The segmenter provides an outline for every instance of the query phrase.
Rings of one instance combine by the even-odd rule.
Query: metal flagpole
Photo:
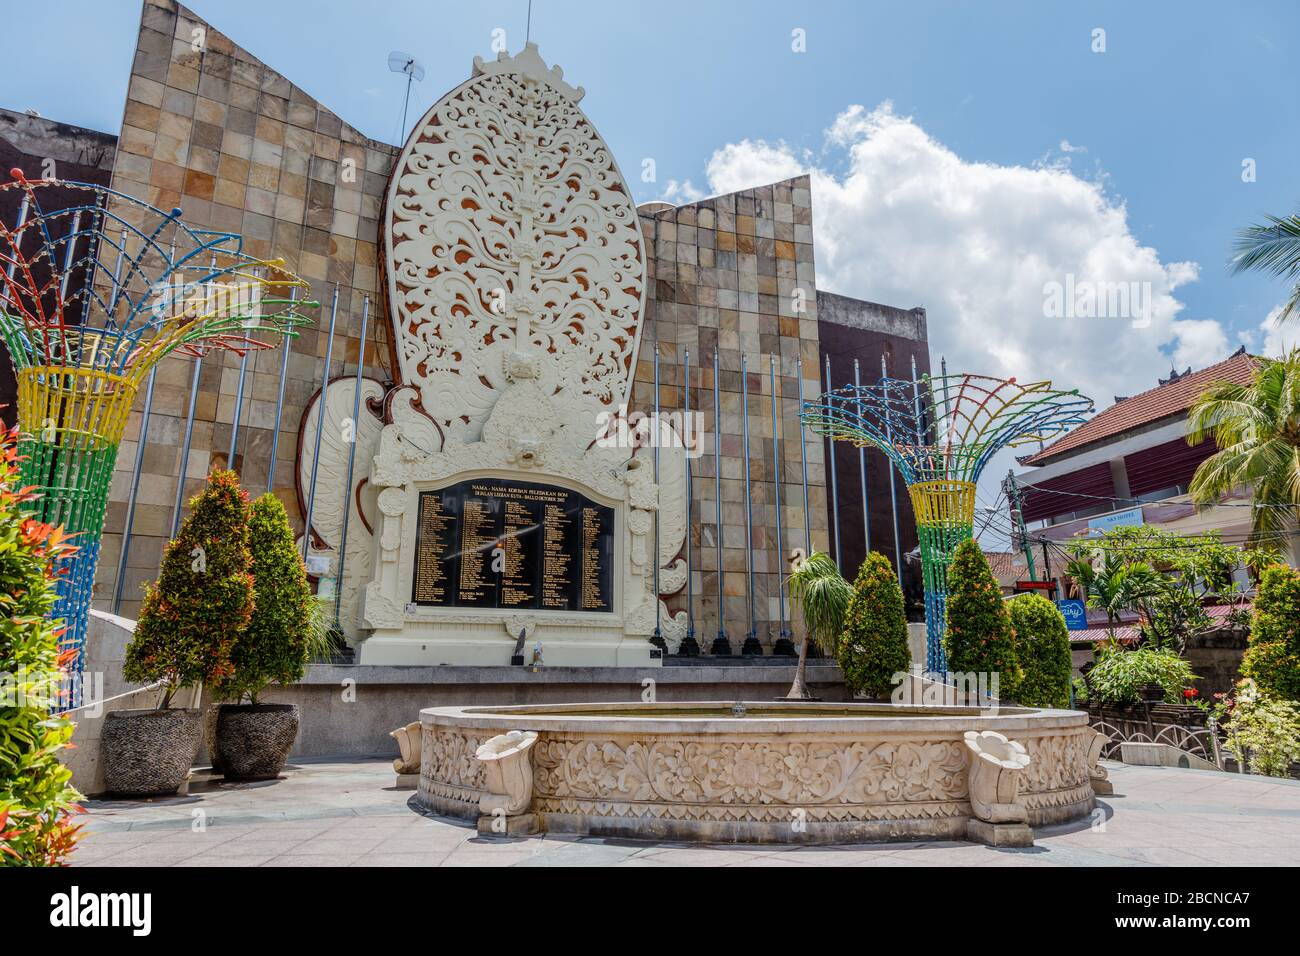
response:
[[[806,430],[802,422],[802,417],[804,401],[803,365],[801,355],[797,361],[798,387],[798,414],[799,412],[803,502],[805,533],[805,556],[812,552],[809,495],[807,453]]]
[[[744,469],[744,491],[746,502],[746,543],[747,591],[749,610],[749,630],[742,646],[742,655],[759,655],[763,652],[757,638],[755,606],[753,552],[752,546],[753,536],[752,532],[753,508],[751,488],[749,426],[747,375],[747,354],[742,352],[741,379],[742,391],[743,441]]]
[[[227,463],[227,468],[234,470],[236,455],[238,448],[238,437],[240,428],[242,413],[243,396],[245,387],[249,349],[245,347],[242,352],[240,359],[237,389]]]
[[[267,481],[267,492],[273,491],[277,461],[278,443],[282,417],[287,375],[287,368],[290,356],[293,337],[286,335],[282,344],[282,353],[280,367],[276,409]],[[298,288],[294,287],[290,293],[290,302],[296,302]],[[364,353],[364,339],[361,348]]]
[[[699,657],[699,648],[695,635],[693,597],[693,544],[692,540],[693,482],[691,463],[691,447],[686,441],[686,436],[693,433],[690,422],[690,353],[688,348],[684,353],[682,397],[682,432],[687,506],[686,536],[687,590],[687,632],[678,649],[678,656]]]
[[[364,353],[367,335],[369,296],[364,296],[360,332],[360,342],[352,416],[352,439],[349,449],[345,486],[343,492],[343,507],[335,590],[334,621],[339,623],[350,515],[356,446],[359,436],[362,392],[364,369]],[[323,416],[324,401],[318,404]]]
[[[314,445],[314,450],[308,494],[307,505],[303,528],[304,534],[302,554],[305,562],[309,553],[312,517],[314,510],[314,504],[324,420],[326,411],[324,402],[328,385],[339,294],[339,286],[336,282],[331,309],[331,315],[328,331],[327,351],[322,375],[319,400],[317,404],[318,415]]]
[[[715,527],[717,558],[717,583],[718,631],[711,647],[711,654],[730,657],[732,650],[725,629],[724,593],[723,515],[721,473],[722,469],[719,364],[718,352],[715,348],[713,359],[714,446],[715,472]]]
[[[655,608],[655,627],[651,643],[662,651],[666,651],[666,645],[663,639],[661,627],[660,594],[660,525],[659,510],[656,506],[654,517],[653,554],[653,597]],[[660,475],[660,448],[661,442],[660,405],[660,348],[656,341],[654,355],[654,391],[653,402],[654,406],[653,427],[653,469],[657,495],[662,494],[659,487]]]
[[[834,554],[836,566],[842,571],[838,498],[838,486],[836,470],[835,443],[833,439],[828,439],[829,452],[828,456],[832,498],[832,518],[834,538]],[[825,359],[825,387],[828,403],[833,404],[830,358],[828,354]]]
[[[783,584],[781,578],[784,562],[782,525],[783,521],[781,494],[783,475],[779,433],[779,398],[775,355],[770,355],[770,380],[771,390],[773,458],[774,468],[773,479],[775,510],[776,550],[776,566],[779,615],[779,634],[773,649],[773,655],[791,656],[795,653],[792,641],[792,633],[786,626],[786,616]]]
[[[867,472],[865,446],[859,446],[858,453],[860,474],[864,536],[864,558],[870,554],[871,550]],[[859,360],[855,357],[853,361],[855,387],[861,388]]]
[[[170,536],[174,538],[178,532],[184,500],[184,490],[188,467],[188,461],[191,448],[202,362],[202,353],[198,352],[193,359],[193,366],[182,449]],[[210,262],[210,270],[216,270],[216,257],[214,253]]]
[[[185,431],[182,445],[170,537],[174,538],[178,532],[184,500],[184,491],[188,468],[188,461],[191,449],[194,422],[202,361],[201,354],[196,354],[192,360],[193,366],[187,410]]]
[[[889,468],[890,492],[894,535],[896,571],[901,589],[903,586],[903,570],[901,560],[901,546],[896,489],[895,468],[891,461]],[[892,446],[892,430],[889,416],[886,416],[886,439]],[[886,356],[882,352],[881,361],[882,379],[888,378]]]
[[[125,518],[115,586],[112,611],[115,615],[119,612],[124,590],[124,578],[131,541],[133,520],[136,506],[143,463],[143,456],[146,443],[157,370],[156,364],[151,370],[148,379],[136,451],[133,466],[133,474]]]

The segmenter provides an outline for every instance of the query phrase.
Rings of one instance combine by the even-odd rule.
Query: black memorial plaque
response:
[[[443,489],[419,494],[412,602],[422,606],[612,612],[614,510],[570,489],[537,483],[494,479],[471,479]]]

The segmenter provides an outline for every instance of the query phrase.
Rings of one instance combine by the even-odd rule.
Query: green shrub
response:
[[[1138,704],[1142,700],[1140,689],[1145,684],[1159,684],[1163,689],[1165,703],[1183,703],[1183,691],[1196,679],[1189,663],[1173,651],[1145,646],[1132,651],[1116,647],[1103,650],[1101,658],[1087,675],[1093,701],[1114,704]]]
[[[948,667],[952,672],[999,674],[998,696],[1004,699],[1014,699],[1018,689],[1020,674],[1010,616],[1001,595],[1000,588],[977,541],[967,540],[958,546],[948,572],[947,618],[945,640]]]
[[[1254,602],[1249,646],[1243,659],[1242,672],[1245,677],[1254,680],[1264,695],[1300,702],[1300,572],[1279,563],[1263,570]]]
[[[893,676],[908,669],[910,662],[907,627],[902,594],[896,575],[888,559],[876,552],[871,552],[860,567],[846,614],[837,656],[847,688],[854,694],[863,693],[872,697],[887,697],[894,685]]]
[[[1227,749],[1253,773],[1288,778],[1292,762],[1300,761],[1300,708],[1291,702],[1274,698],[1256,692],[1248,678],[1238,683],[1238,695],[1233,702],[1227,719],[1222,725],[1227,735]]]
[[[58,761],[58,752],[67,746],[74,726],[68,719],[55,716],[63,660],[57,648],[62,624],[49,618],[56,600],[54,574],[57,565],[75,550],[63,539],[61,531],[26,517],[20,509],[36,496],[21,490],[16,451],[17,431],[0,428],[0,866],[60,866],[74,847],[80,827],[71,823],[80,795],[70,786],[71,772]]]
[[[1023,594],[1010,601],[1009,608],[1015,636],[1017,658],[1023,672],[1015,699],[1023,705],[1043,707],[1064,708],[1069,706],[1072,665],[1068,629],[1061,613],[1052,602],[1038,595]]]
[[[148,586],[132,641],[127,646],[124,673],[128,681],[147,683],[164,682],[165,690],[160,707],[167,708],[178,689],[201,682],[218,683],[232,674],[231,651],[236,638],[248,624],[255,603],[247,538],[247,499],[233,471],[215,471],[210,475],[207,487],[190,501],[192,511],[165,550],[157,583]]]
[[[232,672],[215,683],[213,690],[217,698],[236,701],[246,698],[254,704],[262,690],[270,683],[290,684],[302,678],[319,617],[303,561],[294,539],[283,504],[277,496],[267,492],[254,502],[249,512],[248,539],[256,604],[246,628],[236,636],[231,652]]]

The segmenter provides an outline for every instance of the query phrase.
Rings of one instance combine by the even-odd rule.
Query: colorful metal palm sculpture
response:
[[[307,285],[276,260],[261,260],[243,253],[240,235],[195,230],[182,222],[180,208],[167,212],[101,186],[53,180],[28,181],[15,169],[12,182],[0,185],[0,196],[9,191],[18,209],[15,223],[0,222],[0,334],[16,370],[24,481],[42,491],[33,516],[74,533],[78,551],[62,573],[55,615],[66,623],[62,641],[73,677],[79,672],[108,491],[121,438],[138,388],[168,353],[199,355],[218,348],[242,352],[271,346],[309,320],[298,310],[317,304],[297,300],[297,290]],[[76,703],[78,681],[73,680],[69,698]]]
[[[947,670],[942,638],[946,624],[947,572],[957,545],[973,536],[976,485],[983,469],[999,451],[1059,434],[1083,422],[1093,411],[1093,402],[1076,391],[1055,391],[1049,382],[1027,383],[972,374],[946,374],[924,375],[908,380],[883,377],[874,385],[841,387],[804,404],[801,420],[815,432],[833,439],[880,449],[898,470],[908,488],[918,528],[925,595],[927,631],[927,669],[933,673]]]

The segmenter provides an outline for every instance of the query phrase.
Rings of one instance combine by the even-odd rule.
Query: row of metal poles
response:
[[[363,301],[359,345],[351,423],[346,482],[342,490],[343,508],[336,574],[334,614],[337,621],[341,600],[351,505],[351,489],[355,465],[356,441],[359,428],[370,300],[367,295]],[[157,367],[148,377],[128,499],[113,602],[113,613],[119,612],[124,592],[124,582],[132,540],[132,532],[152,408]],[[332,298],[325,359],[321,374],[313,448],[311,475],[307,495],[302,552],[305,561],[310,547],[310,531],[314,512],[320,455],[326,414],[325,395],[329,384],[338,311],[339,287],[336,283]],[[193,357],[190,385],[170,534],[173,539],[179,529],[184,501],[184,491],[192,442],[203,357]],[[276,406],[266,484],[267,492],[274,490],[280,430],[283,414],[288,368],[293,336],[286,336],[281,344]],[[248,370],[248,352],[244,351],[240,359],[232,424],[226,467],[234,468],[238,451]],[[297,300],[297,288],[291,290],[291,298]]]
[[[715,350],[712,363],[713,433],[717,615],[717,631],[709,653],[728,657],[734,652],[725,627],[724,519],[722,490],[721,399],[719,356]],[[746,589],[749,628],[742,645],[741,654],[762,654],[757,628],[753,535],[754,507],[750,466],[750,434],[748,356],[742,353],[740,375],[741,383],[746,550]],[[782,505],[784,466],[781,455],[780,394],[775,355],[769,355],[771,409],[776,571],[780,574],[785,565]],[[687,632],[677,652],[686,657],[700,654],[695,625],[693,544],[688,511],[685,557],[687,566],[686,582]],[[656,484],[660,479],[660,450],[664,434],[661,426],[660,347],[655,344],[653,384],[654,424],[653,467]],[[835,442],[830,440],[828,454],[835,563],[842,568],[838,480],[835,470]],[[799,429],[805,553],[812,552],[806,431],[800,423]],[[794,653],[783,587],[777,587],[779,635],[772,652],[777,655]],[[858,449],[865,551],[871,550],[868,484],[865,448]],[[896,482],[893,467],[888,465],[896,568],[902,586],[902,567]],[[685,349],[682,367],[681,401],[684,424],[691,414],[690,351]],[[695,485],[689,448],[684,458],[687,509],[693,507]],[[657,513],[654,526],[654,593],[659,594],[659,569],[660,527]],[[799,413],[805,404],[802,356],[796,362]],[[663,648],[661,612],[657,601],[654,643]],[[830,355],[825,358],[825,392],[834,391]],[[854,385],[862,385],[859,361],[854,359]],[[881,356],[881,375],[887,376],[885,355]]]
[[[719,625],[709,653],[729,656],[733,649],[725,628],[724,518],[722,501],[720,360],[715,350],[712,365],[713,376],[716,581]],[[746,588],[749,628],[742,645],[741,654],[759,654],[763,651],[758,639],[753,541],[753,503],[750,461],[748,356],[741,354],[741,377],[746,550]],[[338,617],[346,558],[357,435],[361,405],[370,300],[367,295],[363,303],[348,456],[337,567],[334,614]],[[157,372],[155,368],[148,377],[117,570],[113,609],[116,614],[121,606]],[[310,478],[307,489],[302,552],[305,561],[310,549],[310,529],[315,506],[321,446],[326,412],[324,397],[330,378],[340,289],[336,284],[332,298],[324,365],[321,374]],[[784,481],[779,414],[780,395],[775,356],[768,356],[771,398],[776,570],[779,574],[785,563],[782,520],[781,488]],[[170,536],[175,537],[181,520],[203,358],[197,355],[193,361]],[[286,337],[281,347],[276,406],[266,488],[273,491],[292,337]],[[699,653],[694,614],[694,553],[689,519],[686,542],[687,634],[678,652],[690,656]],[[248,352],[241,355],[227,462],[233,468],[238,450],[247,377]],[[834,441],[830,441],[828,455],[835,564],[842,561],[838,483]],[[812,551],[806,429],[799,427],[805,553]],[[656,426],[653,467],[656,483],[660,478],[660,348],[656,344],[654,362],[654,419]],[[870,552],[871,533],[865,448],[858,449],[865,551]],[[778,589],[779,634],[774,653],[793,653],[783,587]],[[903,581],[895,474],[891,466],[889,472],[896,570]],[[681,384],[683,416],[690,416],[690,350],[685,351]],[[690,454],[684,457],[687,504],[693,502],[694,482]],[[659,587],[659,523],[655,518],[654,593]],[[797,359],[798,409],[804,405],[803,361]],[[830,356],[825,357],[825,389],[828,394],[834,389]],[[660,611],[656,601],[655,643],[663,645]],[[861,385],[859,361],[854,359],[854,385]],[[884,355],[880,358],[882,376],[887,375]]]

